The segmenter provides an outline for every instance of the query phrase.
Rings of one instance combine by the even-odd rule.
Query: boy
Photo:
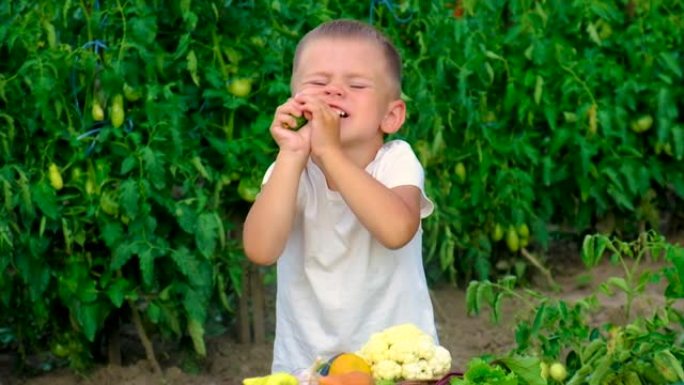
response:
[[[406,105],[401,99],[401,59],[392,44],[372,26],[353,20],[333,20],[312,30],[300,41],[294,57],[291,87],[293,96],[277,108],[270,131],[280,150],[276,159],[266,173],[263,186],[245,221],[243,238],[245,253],[253,263],[268,265],[277,262],[276,331],[272,371],[293,371],[311,366],[316,357],[329,358],[339,353],[358,351],[372,334],[393,325],[410,322],[437,339],[432,308],[422,264],[421,219],[432,213],[433,205],[423,192],[424,171],[408,143],[398,140],[384,142],[384,136],[398,131],[405,121]],[[297,117],[307,118],[307,123],[296,131]]]

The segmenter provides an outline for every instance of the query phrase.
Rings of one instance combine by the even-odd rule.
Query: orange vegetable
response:
[[[374,381],[372,376],[370,374],[358,371],[354,371],[343,374],[331,375],[323,376],[319,378],[319,385],[374,385]]]
[[[353,353],[342,353],[334,358],[330,364],[328,375],[336,375],[356,371],[371,374],[371,369],[367,362],[361,357]]]

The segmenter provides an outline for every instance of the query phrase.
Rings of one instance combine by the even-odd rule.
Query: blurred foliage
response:
[[[257,1],[36,1],[21,0],[0,3],[0,201],[0,344],[20,351],[23,359],[51,348],[53,361],[85,369],[92,361],[112,323],[129,321],[132,310],[140,312],[148,331],[176,341],[188,337],[199,356],[203,354],[207,322],[232,322],[245,260],[238,235],[242,219],[276,150],[267,130],[275,107],[288,97],[291,60],[295,45],[304,32],[331,18],[346,17],[370,21],[395,41],[404,58],[404,93],[409,109],[408,121],[397,136],[410,141],[427,170],[426,189],[438,208],[424,223],[425,257],[432,281],[468,282],[469,277],[491,277],[496,262],[513,258],[528,244],[548,246],[551,226],[568,226],[578,234],[602,224],[604,228],[636,232],[638,223],[657,228],[661,210],[684,198],[684,126],[682,116],[684,58],[682,52],[684,2],[680,0],[545,1],[525,0],[391,1],[349,2],[331,0],[308,3],[289,0]]]

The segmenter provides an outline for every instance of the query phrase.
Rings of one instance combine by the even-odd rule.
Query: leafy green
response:
[[[467,365],[467,369],[464,374],[463,378],[452,378],[450,383],[453,385],[518,385],[518,378],[514,372],[507,372],[499,366],[488,363],[480,358],[472,358]]]
[[[512,356],[508,357],[504,357],[497,359],[502,363],[513,373],[525,383],[528,385],[546,385],[546,380],[542,377],[540,364],[541,362],[540,358],[529,356]]]

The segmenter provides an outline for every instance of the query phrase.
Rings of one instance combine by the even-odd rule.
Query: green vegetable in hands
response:
[[[308,120],[302,115],[303,116],[295,117],[296,121],[296,125],[291,129],[296,130],[298,130],[308,122]]]

